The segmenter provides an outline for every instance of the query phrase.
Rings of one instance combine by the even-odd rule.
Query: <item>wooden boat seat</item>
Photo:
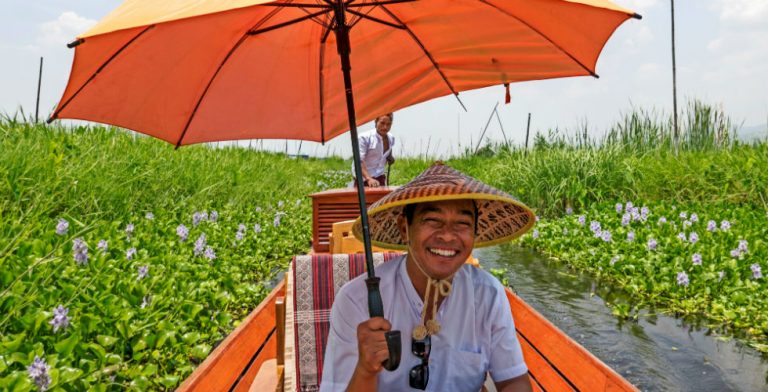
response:
[[[365,273],[365,258],[363,254],[314,254],[294,257],[287,279],[286,318],[286,348],[284,388],[287,391],[314,391],[318,389],[322,378],[323,359],[330,326],[330,312],[335,294],[346,282],[359,275]],[[374,266],[388,261],[400,255],[400,253],[374,253]]]

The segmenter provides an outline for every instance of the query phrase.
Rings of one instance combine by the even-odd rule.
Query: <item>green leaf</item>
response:
[[[80,341],[80,337],[77,333],[72,333],[69,337],[58,342],[53,345],[57,353],[59,353],[62,358],[65,358],[69,356]]]
[[[102,346],[106,348],[108,348],[112,346],[112,345],[119,339],[114,337],[106,335],[98,335],[97,338],[98,343]]]
[[[84,372],[80,369],[68,367],[60,368],[60,374],[59,385],[68,383],[77,380]]]

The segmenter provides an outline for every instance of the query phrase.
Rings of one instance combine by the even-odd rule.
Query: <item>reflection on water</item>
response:
[[[768,362],[762,360],[758,352],[733,341],[724,342],[707,335],[707,330],[692,327],[677,319],[660,315],[648,316],[641,312],[638,323],[630,322],[620,323],[605,304],[604,297],[612,300],[621,293],[609,287],[600,286],[587,276],[571,273],[564,266],[534,252],[512,245],[504,245],[495,247],[475,250],[474,254],[485,268],[508,268],[510,283],[519,296],[567,334],[643,391],[768,391]]]

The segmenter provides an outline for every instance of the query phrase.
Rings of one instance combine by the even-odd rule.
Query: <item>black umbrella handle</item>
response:
[[[389,371],[395,371],[399,366],[401,355],[401,334],[399,330],[385,332],[385,338],[389,353],[389,358],[382,362],[382,366]],[[380,277],[366,278],[366,283],[368,290],[368,301],[370,317],[384,317],[383,309],[383,305],[379,288]]]

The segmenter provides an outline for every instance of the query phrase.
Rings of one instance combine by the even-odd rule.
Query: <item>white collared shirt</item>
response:
[[[365,163],[368,173],[372,177],[378,177],[385,174],[387,157],[391,154],[395,141],[394,136],[390,133],[387,134],[389,141],[389,150],[384,151],[383,139],[375,129],[363,132],[358,135],[359,149],[361,161]],[[352,171],[354,176],[354,164],[353,162]]]
[[[480,391],[488,371],[494,381],[503,381],[523,375],[527,370],[516,334],[508,300],[501,284],[487,272],[465,264],[454,276],[452,292],[441,305],[436,319],[441,323],[441,332],[432,336],[427,391]],[[348,384],[358,361],[357,326],[369,318],[365,280],[365,274],[350,281],[339,290],[333,304],[320,391],[344,391]],[[382,391],[414,390],[409,387],[409,370],[422,361],[411,353],[411,332],[419,322],[423,303],[406,272],[405,255],[376,267],[376,275],[381,278],[380,289],[384,306],[385,317],[392,325],[392,329],[401,331],[402,355],[399,367],[393,372],[382,370],[378,377],[378,388]]]

